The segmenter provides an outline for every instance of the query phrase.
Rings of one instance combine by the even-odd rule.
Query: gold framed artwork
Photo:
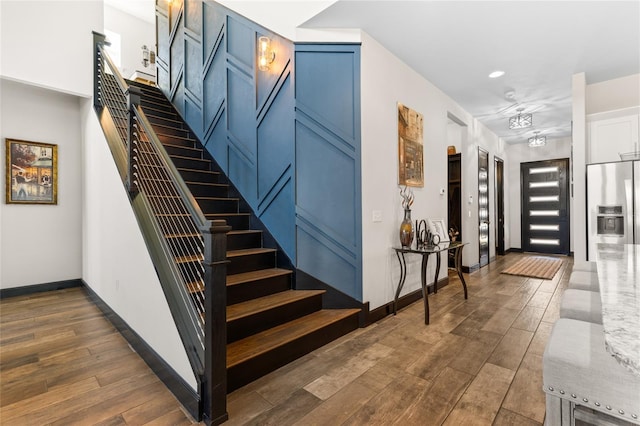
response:
[[[414,187],[424,187],[424,182],[423,141],[423,115],[398,102],[398,129],[399,171],[398,184]]]
[[[11,139],[6,138],[6,204],[57,204],[57,145]]]

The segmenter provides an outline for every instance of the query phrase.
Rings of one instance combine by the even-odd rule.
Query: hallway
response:
[[[558,314],[560,297],[568,279],[573,258],[567,258],[552,281],[499,274],[502,270],[525,255],[512,253],[465,277],[469,288],[469,299],[464,301],[457,276],[450,274],[450,284],[429,297],[432,325],[423,325],[423,306],[421,300],[367,328],[357,330],[230,394],[228,399],[229,425],[341,424],[490,425],[540,425],[544,418],[544,395],[541,389],[541,357],[552,325]],[[191,424],[173,397],[88,299],[80,288],[1,300],[0,348],[1,366],[0,389],[1,423],[22,424]]]

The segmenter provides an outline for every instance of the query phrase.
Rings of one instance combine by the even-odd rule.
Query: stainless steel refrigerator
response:
[[[640,244],[640,161],[621,161],[617,162],[593,164],[587,165],[587,256],[588,260],[596,260],[596,243]]]

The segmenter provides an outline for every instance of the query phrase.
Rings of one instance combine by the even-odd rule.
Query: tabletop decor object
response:
[[[411,218],[411,210],[410,208],[413,203],[414,199],[414,195],[412,191],[405,186],[404,189],[400,189],[400,194],[402,198],[402,206],[404,210],[404,218],[401,223],[399,232],[400,240],[402,247],[410,247],[413,240],[414,234],[413,226]]]

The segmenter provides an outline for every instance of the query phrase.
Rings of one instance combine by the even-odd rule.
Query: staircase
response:
[[[135,82],[127,82],[142,89],[141,106],[152,127],[186,183],[207,219],[224,219],[232,229],[227,236],[227,342],[227,393],[234,390],[357,328],[359,309],[322,309],[323,290],[292,290],[293,274],[291,270],[277,267],[277,252],[275,248],[264,247],[262,231],[250,228],[251,212],[242,210],[243,203],[239,197],[230,196],[230,186],[225,176],[217,170],[200,144],[159,89]],[[197,263],[203,260],[199,254],[193,253],[176,260],[181,264]],[[203,287],[199,281],[188,284],[189,292],[203,292]],[[190,237],[176,232],[165,237],[178,239]]]

